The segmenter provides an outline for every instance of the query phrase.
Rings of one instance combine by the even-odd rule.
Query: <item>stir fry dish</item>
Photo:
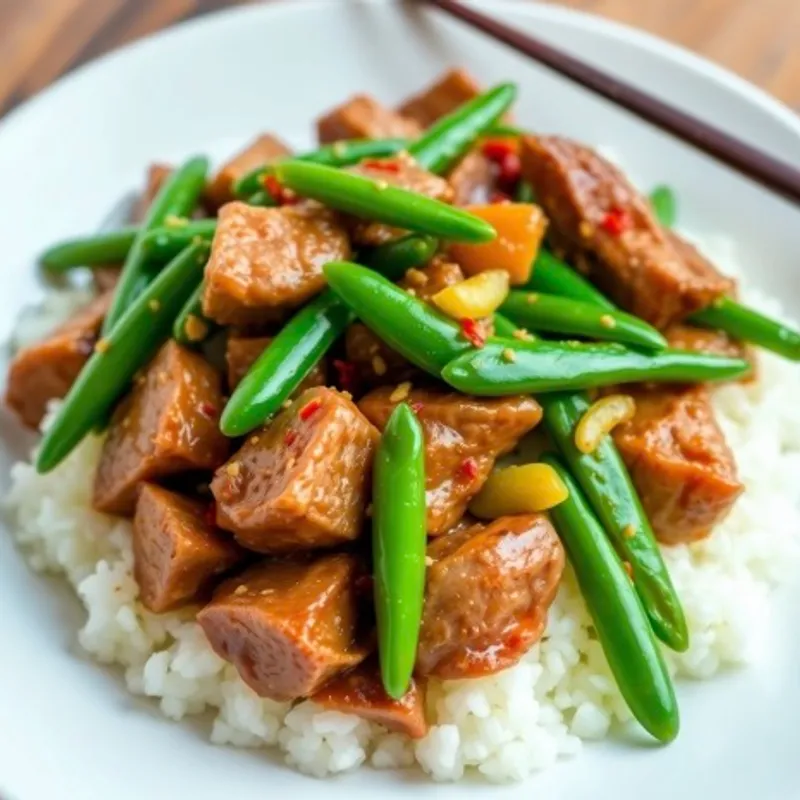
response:
[[[708,537],[744,492],[733,456],[710,400],[713,384],[758,381],[754,345],[799,361],[800,334],[738,302],[735,283],[674,229],[678,199],[667,186],[644,197],[615,165],[585,144],[517,127],[511,109],[518,89],[509,82],[483,92],[466,72],[454,69],[394,110],[360,94],[318,118],[319,148],[297,154],[275,134],[264,133],[214,173],[202,155],[177,166],[154,165],[129,226],[56,244],[41,256],[45,277],[64,281],[90,267],[96,298],[49,337],[17,352],[10,366],[6,401],[27,427],[38,428],[51,408],[36,458],[38,473],[53,471],[90,434],[104,436],[91,499],[96,511],[132,519],[134,570],[141,603],[154,614],[192,608],[209,644],[259,697],[292,703],[306,698],[419,739],[428,729],[425,695],[430,681],[479,678],[509,668],[547,635],[548,613],[570,563],[614,678],[633,716],[656,740],[667,743],[678,735],[680,714],[663,650],[686,651],[691,634],[663,549]]]

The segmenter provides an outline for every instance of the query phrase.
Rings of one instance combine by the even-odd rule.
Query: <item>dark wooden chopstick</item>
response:
[[[628,110],[646,121],[686,142],[785,198],[800,204],[800,169],[765,152],[591,65],[537,38],[521,32],[468,6],[452,0],[423,0],[429,5],[434,6],[508,45],[568,79]]]

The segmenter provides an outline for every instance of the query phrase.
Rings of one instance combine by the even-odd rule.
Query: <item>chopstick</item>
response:
[[[453,0],[422,0],[431,5],[484,32],[566,78],[622,107],[664,131],[669,133],[796,204],[800,204],[800,169],[757,148],[684,111],[653,96],[535,37],[521,32],[506,24]]]

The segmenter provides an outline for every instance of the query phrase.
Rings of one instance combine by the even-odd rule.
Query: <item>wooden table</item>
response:
[[[69,70],[115,47],[178,21],[224,7],[238,5],[253,0],[0,0],[0,115]],[[593,12],[638,27],[683,45],[730,68],[800,111],[800,0],[554,0],[558,4]]]

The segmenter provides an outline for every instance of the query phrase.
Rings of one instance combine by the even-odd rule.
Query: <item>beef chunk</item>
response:
[[[446,180],[427,171],[418,165],[414,159],[407,154],[402,153],[390,158],[364,160],[358,165],[348,168],[350,172],[370,179],[446,202],[452,201],[452,189]],[[361,245],[376,246],[388,242],[406,232],[386,224],[357,219],[353,223],[351,232],[354,243]]]
[[[280,701],[290,701],[311,695],[332,677],[359,664],[367,656],[367,650],[358,643],[356,582],[360,576],[360,569],[355,557],[341,554],[324,557],[312,562],[265,562],[224,583],[217,591],[212,601],[198,615],[197,619],[215,652],[234,665],[242,678],[258,695]]]
[[[428,568],[424,610],[417,659],[418,674],[449,679],[475,677],[492,673],[514,665],[541,636],[546,625],[547,611],[555,597],[564,566],[564,550],[553,527],[543,514],[504,517],[436,539],[428,546],[428,557],[434,563]]]
[[[354,323],[347,331],[345,339],[345,348],[348,361],[353,364],[362,383],[368,386],[395,384],[414,378],[420,374],[418,369],[395,351],[390,348],[368,328],[360,323]],[[399,283],[401,287],[411,292],[420,299],[427,302],[439,291],[464,280],[464,275],[459,265],[436,256],[426,268],[418,269],[410,269]]]
[[[551,222],[550,232],[554,244],[622,307],[662,329],[707,306],[718,297],[733,290],[732,282],[720,274],[697,250],[673,233],[664,230],[654,217],[649,204],[634,188],[618,169],[589,148],[559,137],[528,137],[522,140],[523,176],[531,183]]]
[[[420,132],[420,127],[416,122],[405,118],[384,106],[371,96],[365,95],[356,95],[318,120],[317,124],[318,136],[321,143],[330,143],[347,139],[416,138]]]
[[[170,341],[162,348],[143,374],[138,377],[132,391],[123,401],[113,416],[95,478],[93,504],[100,511],[128,516],[133,513],[140,484],[183,471],[216,469],[225,459],[228,451],[228,441],[219,430],[218,423],[223,404],[220,375],[201,356]]]
[[[20,350],[13,358],[9,367],[5,401],[20,417],[25,424],[32,428],[37,428],[45,414],[49,400],[64,398],[92,353],[101,326],[111,300],[110,294],[104,294],[95,299],[42,341],[33,343]]]
[[[209,261],[205,271],[204,314],[222,324],[249,324],[269,320],[282,308],[292,308],[302,304],[320,291],[325,284],[322,268],[327,261],[349,259],[351,251],[346,231],[339,223],[335,214],[314,204],[303,204],[278,208],[260,208],[233,201],[222,207]]]
[[[131,221],[134,223],[142,222],[148,211],[150,206],[166,180],[173,173],[173,168],[169,165],[156,163],[149,166],[146,177],[145,185],[131,213]]]
[[[226,349],[226,359],[228,370],[228,388],[233,391],[245,375],[252,365],[272,341],[272,337],[246,337],[229,334]],[[300,384],[294,394],[298,395],[307,389],[326,385],[327,371],[324,358],[316,364],[312,370]]]
[[[264,164],[272,163],[290,155],[291,151],[280,139],[270,134],[263,134],[250,143],[244,150],[238,153],[221,167],[206,189],[205,195],[206,203],[213,209],[217,209],[226,203],[233,200],[232,187],[235,182],[251,171]]]
[[[332,389],[318,388],[308,390],[258,435],[251,437],[229,462],[218,470],[210,487],[217,501],[217,523],[232,532],[243,546],[260,552],[274,553],[328,546],[352,540],[360,536],[370,481],[373,455],[379,434],[347,396]]]
[[[421,684],[413,679],[407,692],[398,700],[391,698],[383,687],[377,660],[368,660],[352,671],[335,677],[309,699],[323,708],[357,716],[413,738],[422,738],[429,731],[425,717],[424,694]]]
[[[738,479],[734,457],[715,418],[708,391],[701,387],[684,388],[659,388],[634,392],[636,413],[633,419],[615,429],[614,439],[630,473],[658,539],[667,544],[689,542],[705,537],[727,515],[743,488]]]
[[[409,98],[398,108],[398,112],[405,117],[413,120],[422,128],[427,128],[465,103],[473,99],[481,93],[481,88],[472,76],[463,69],[458,68],[447,71],[429,87],[420,93]]]
[[[208,522],[207,505],[151,484],[143,484],[137,502],[133,525],[134,575],[139,586],[141,602],[153,613],[163,613],[197,599],[213,583],[214,579],[241,561],[245,554],[230,539],[219,532]]]
[[[382,430],[398,402],[407,402],[415,411],[423,427],[426,443],[426,482],[427,528],[430,535],[441,535],[458,522],[472,497],[479,491],[489,474],[497,457],[512,450],[520,438],[536,426],[543,415],[540,407],[531,397],[473,398],[445,391],[416,389],[406,393],[382,386],[365,396],[358,404],[367,419]]]

